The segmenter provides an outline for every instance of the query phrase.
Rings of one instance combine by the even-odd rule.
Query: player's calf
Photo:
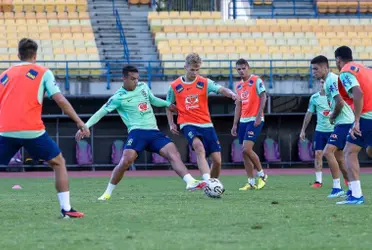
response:
[[[70,194],[69,189],[68,176],[64,158],[61,153],[58,156],[48,161],[49,164],[53,169],[55,173],[56,188],[58,193],[58,198],[60,203],[61,213],[62,218],[80,218],[84,217],[84,214],[75,210],[71,207],[70,200]]]
[[[215,152],[210,155],[210,156],[212,160],[211,169],[211,178],[219,178],[220,173],[222,165],[221,153],[219,152]]]
[[[111,178],[103,195],[98,198],[98,200],[109,200],[111,197],[113,191],[116,187],[116,186],[121,180],[122,179],[124,174],[129,168],[133,163],[137,157],[138,156],[136,151],[132,149],[125,149],[123,153],[123,155],[118,165],[113,170]]]

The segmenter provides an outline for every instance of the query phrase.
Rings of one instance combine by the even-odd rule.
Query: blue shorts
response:
[[[328,142],[330,135],[331,137],[332,132],[325,132],[315,131],[313,143],[314,150],[316,151],[320,150],[323,151],[325,147]]]
[[[52,140],[46,132],[39,137],[32,139],[27,139],[15,138],[0,136],[0,165],[8,165],[11,159],[21,147],[24,147],[33,159],[37,160],[41,160],[48,161],[53,159],[58,156],[61,152],[59,148],[56,143]]]
[[[138,154],[143,151],[145,150],[150,152],[154,152],[160,154],[160,150],[169,143],[172,143],[171,139],[164,134],[158,130],[151,130],[135,129],[131,131],[130,130],[124,149],[130,149],[135,150]]]
[[[205,128],[191,125],[187,125],[182,128],[182,131],[184,135],[188,141],[189,144],[192,148],[193,139],[196,137],[200,138],[203,144],[206,153],[206,157],[215,152],[221,152],[221,147],[216,133],[214,128],[213,127],[209,127]]]
[[[254,121],[249,121],[251,122],[240,123],[239,126],[238,133],[239,143],[242,145],[244,140],[248,140],[254,142],[256,142],[257,139],[260,134],[263,127],[264,126],[264,122],[262,121],[259,126],[255,127],[254,126]]]
[[[359,146],[363,148],[365,148],[369,146],[372,146],[372,120],[363,118],[360,118],[360,130],[362,134],[362,136],[355,135],[356,139],[355,140],[351,138],[348,134],[347,141],[351,143]]]
[[[334,131],[330,136],[328,141],[328,145],[329,144],[336,146],[339,150],[343,150],[345,146],[346,142],[347,136],[349,133],[350,129],[351,129],[353,124],[339,124],[341,125],[337,125],[334,127]]]

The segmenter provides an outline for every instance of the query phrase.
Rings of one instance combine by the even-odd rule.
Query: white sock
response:
[[[352,191],[352,196],[356,198],[360,198],[362,195],[361,184],[359,180],[357,181],[352,181],[350,182]]]
[[[248,184],[253,185],[251,186],[255,185],[255,178],[248,178]]]
[[[107,194],[111,196],[113,190],[115,189],[116,185],[114,185],[110,183],[109,183],[105,192],[105,194]]]
[[[61,209],[64,209],[65,211],[69,211],[71,210],[70,199],[70,195],[69,191],[65,192],[60,192],[58,193],[58,197],[60,204]]]
[[[263,170],[259,171],[257,173],[258,178],[259,177],[264,177],[265,175]]]
[[[203,180],[209,180],[210,178],[210,174],[206,173],[208,174],[203,174],[202,176]]]
[[[189,183],[195,180],[191,175],[192,174],[186,174],[183,178],[183,180],[187,183]]]
[[[322,172],[317,172],[315,173],[316,177],[316,182],[321,183],[322,183]]]
[[[333,179],[333,188],[341,189],[340,178],[336,179]]]
[[[348,182],[348,187],[350,191],[352,191],[352,187],[351,182]]]

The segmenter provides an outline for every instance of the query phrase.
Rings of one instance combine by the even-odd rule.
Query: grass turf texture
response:
[[[369,203],[359,206],[336,206],[335,202],[339,199],[326,199],[331,187],[331,179],[329,175],[324,176],[326,182],[322,189],[312,189],[309,184],[313,180],[313,176],[269,176],[268,185],[261,191],[237,191],[246,180],[245,176],[222,176],[221,180],[227,190],[222,199],[207,198],[201,190],[191,193],[185,191],[185,186],[182,180],[174,177],[130,177],[123,180],[115,190],[110,201],[96,201],[106,187],[108,178],[70,178],[72,205],[86,214],[84,219],[60,219],[57,199],[52,178],[36,179],[1,179],[0,186],[1,211],[0,216],[1,225],[0,230],[0,249],[144,249],[324,249],[371,248],[372,242],[369,232],[372,216]],[[363,190],[367,195],[372,193],[372,175],[362,175]],[[13,184],[21,184],[23,190],[11,190]]]

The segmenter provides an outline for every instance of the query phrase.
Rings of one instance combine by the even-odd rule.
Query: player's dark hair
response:
[[[329,67],[329,63],[327,57],[323,56],[324,55],[320,55],[318,56],[317,56],[311,60],[311,64],[321,64],[325,63],[327,66],[328,67]]]
[[[18,50],[19,56],[21,61],[24,61],[32,59],[33,55],[34,57],[38,49],[38,45],[37,44],[34,40],[28,38],[24,38],[20,40],[18,46]]]
[[[249,68],[249,64],[248,61],[242,58],[240,59],[236,62],[236,65],[247,65]]]
[[[339,57],[339,58],[345,62],[348,62],[353,60],[352,53],[352,49],[347,46],[340,46],[342,47],[338,47],[335,51],[335,58]]]
[[[123,72],[122,70],[123,76],[127,77],[129,73],[130,72],[134,73],[138,73],[139,72],[137,68],[133,66],[129,65],[128,65],[124,67],[123,68]]]

